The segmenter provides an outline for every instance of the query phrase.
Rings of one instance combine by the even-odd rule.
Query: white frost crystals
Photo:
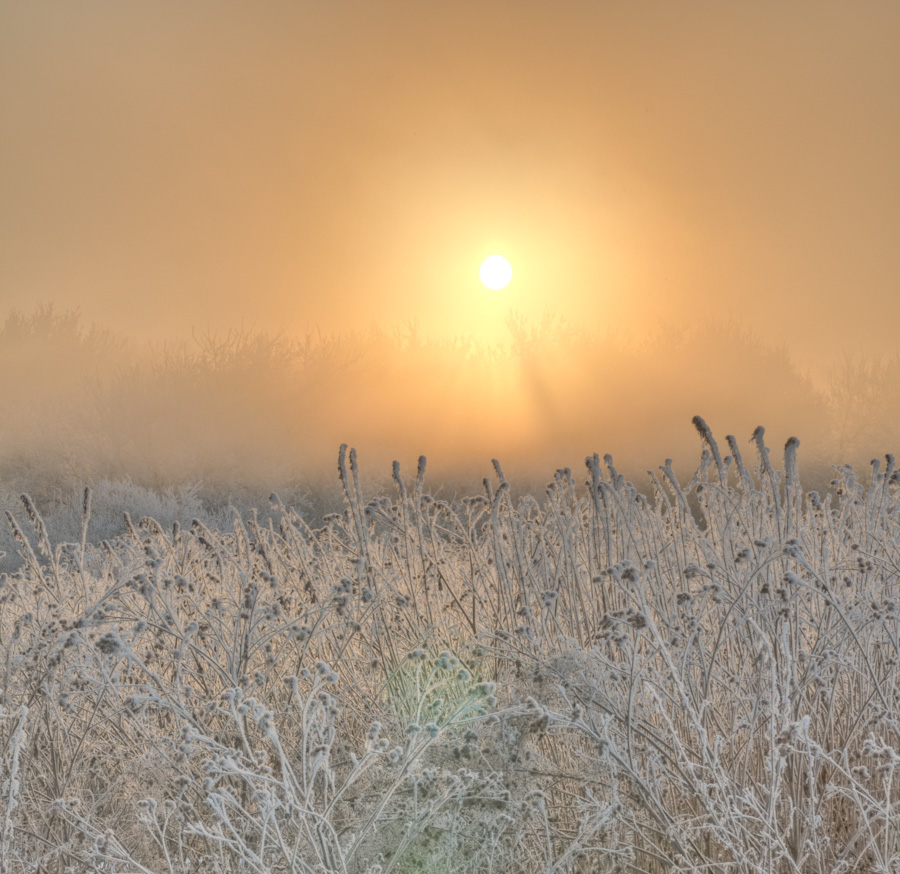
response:
[[[760,428],[753,435],[757,465],[749,467],[732,436],[724,456],[707,425],[697,419],[703,450],[697,472],[686,484],[664,463],[642,491],[599,455],[587,459],[585,480],[561,468],[541,498],[515,499],[500,467],[481,495],[459,501],[431,499],[424,490],[424,461],[408,490],[397,467],[395,495],[363,496],[355,452],[339,454],[346,509],[315,530],[286,507],[269,525],[236,517],[229,531],[201,524],[165,527],[146,517],[117,538],[59,549],[31,502],[14,522],[23,567],[0,578],[0,816],[0,870],[8,874],[67,866],[73,871],[353,874],[456,874],[649,871],[827,874],[900,870],[897,799],[900,756],[900,697],[894,692],[900,656],[900,489],[892,456],[864,482],[846,465],[820,494],[802,491],[795,440],[785,446],[784,470],[775,470]]]

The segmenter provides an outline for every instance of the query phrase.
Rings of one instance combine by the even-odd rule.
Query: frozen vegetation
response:
[[[668,462],[651,475],[652,492],[643,495],[606,459],[590,457],[582,473],[559,470],[543,495],[515,499],[499,465],[478,496],[447,502],[426,493],[424,461],[408,481],[396,467],[393,491],[365,497],[354,452],[339,455],[344,507],[315,528],[274,495],[266,511],[220,525],[128,517],[123,534],[100,541],[92,535],[91,492],[87,490],[72,543],[55,543],[30,498],[6,516],[22,566],[0,580],[0,871],[247,874],[549,874],[553,872],[827,873],[900,871],[900,724],[898,575],[900,571],[900,479],[890,456],[863,480],[842,466],[827,494],[803,490],[793,438],[775,466],[757,429],[746,460],[732,437],[724,454],[699,418],[703,454],[695,476],[681,483]]]

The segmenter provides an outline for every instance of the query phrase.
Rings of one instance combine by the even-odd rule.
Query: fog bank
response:
[[[480,481],[498,457],[510,477],[543,482],[560,466],[579,467],[587,454],[612,454],[620,468],[639,477],[671,456],[685,472],[695,464],[700,447],[690,419],[701,413],[720,440],[733,433],[743,442],[762,424],[776,450],[791,435],[801,439],[801,463],[808,469],[836,462],[863,463],[896,447],[899,428],[877,400],[900,380],[897,361],[847,355],[814,381],[798,370],[785,349],[764,344],[734,323],[701,324],[681,329],[661,328],[641,336],[599,335],[556,322],[532,325],[510,320],[508,343],[491,347],[468,340],[429,340],[411,328],[300,337],[243,331],[197,337],[191,342],[145,346],[46,307],[29,314],[11,313],[0,328],[0,377],[5,387],[8,414],[0,439],[0,474],[7,486],[44,493],[58,486],[126,477],[151,489],[200,482],[217,489],[277,489],[333,481],[338,445],[356,446],[365,472],[386,478],[395,459],[411,472],[420,454],[427,455],[433,481]]]

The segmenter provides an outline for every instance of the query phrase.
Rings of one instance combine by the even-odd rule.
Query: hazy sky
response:
[[[239,3],[222,0],[0,0],[0,310],[43,302],[79,308],[85,318],[128,331],[169,336],[238,324],[302,331],[416,323],[424,330],[500,336],[510,307],[533,320],[546,311],[576,323],[638,331],[664,321],[733,315],[766,339],[787,339],[793,351],[821,364],[839,346],[893,347],[900,308],[900,2],[847,2],[689,2],[438,0],[267,0]],[[505,292],[486,292],[477,281],[478,264],[493,251],[508,256],[516,274]]]

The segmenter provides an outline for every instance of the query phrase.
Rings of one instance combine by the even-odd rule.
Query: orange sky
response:
[[[532,320],[547,311],[576,323],[636,330],[659,321],[733,315],[764,339],[788,339],[793,352],[821,364],[836,346],[892,347],[900,303],[900,4],[894,2],[498,2],[424,2],[160,0],[0,0],[0,310],[43,302],[79,307],[85,320],[167,337],[237,324],[305,330],[416,323],[423,329],[500,337],[510,307]],[[476,279],[480,259],[495,250],[507,255],[517,272],[505,293],[486,293]]]

